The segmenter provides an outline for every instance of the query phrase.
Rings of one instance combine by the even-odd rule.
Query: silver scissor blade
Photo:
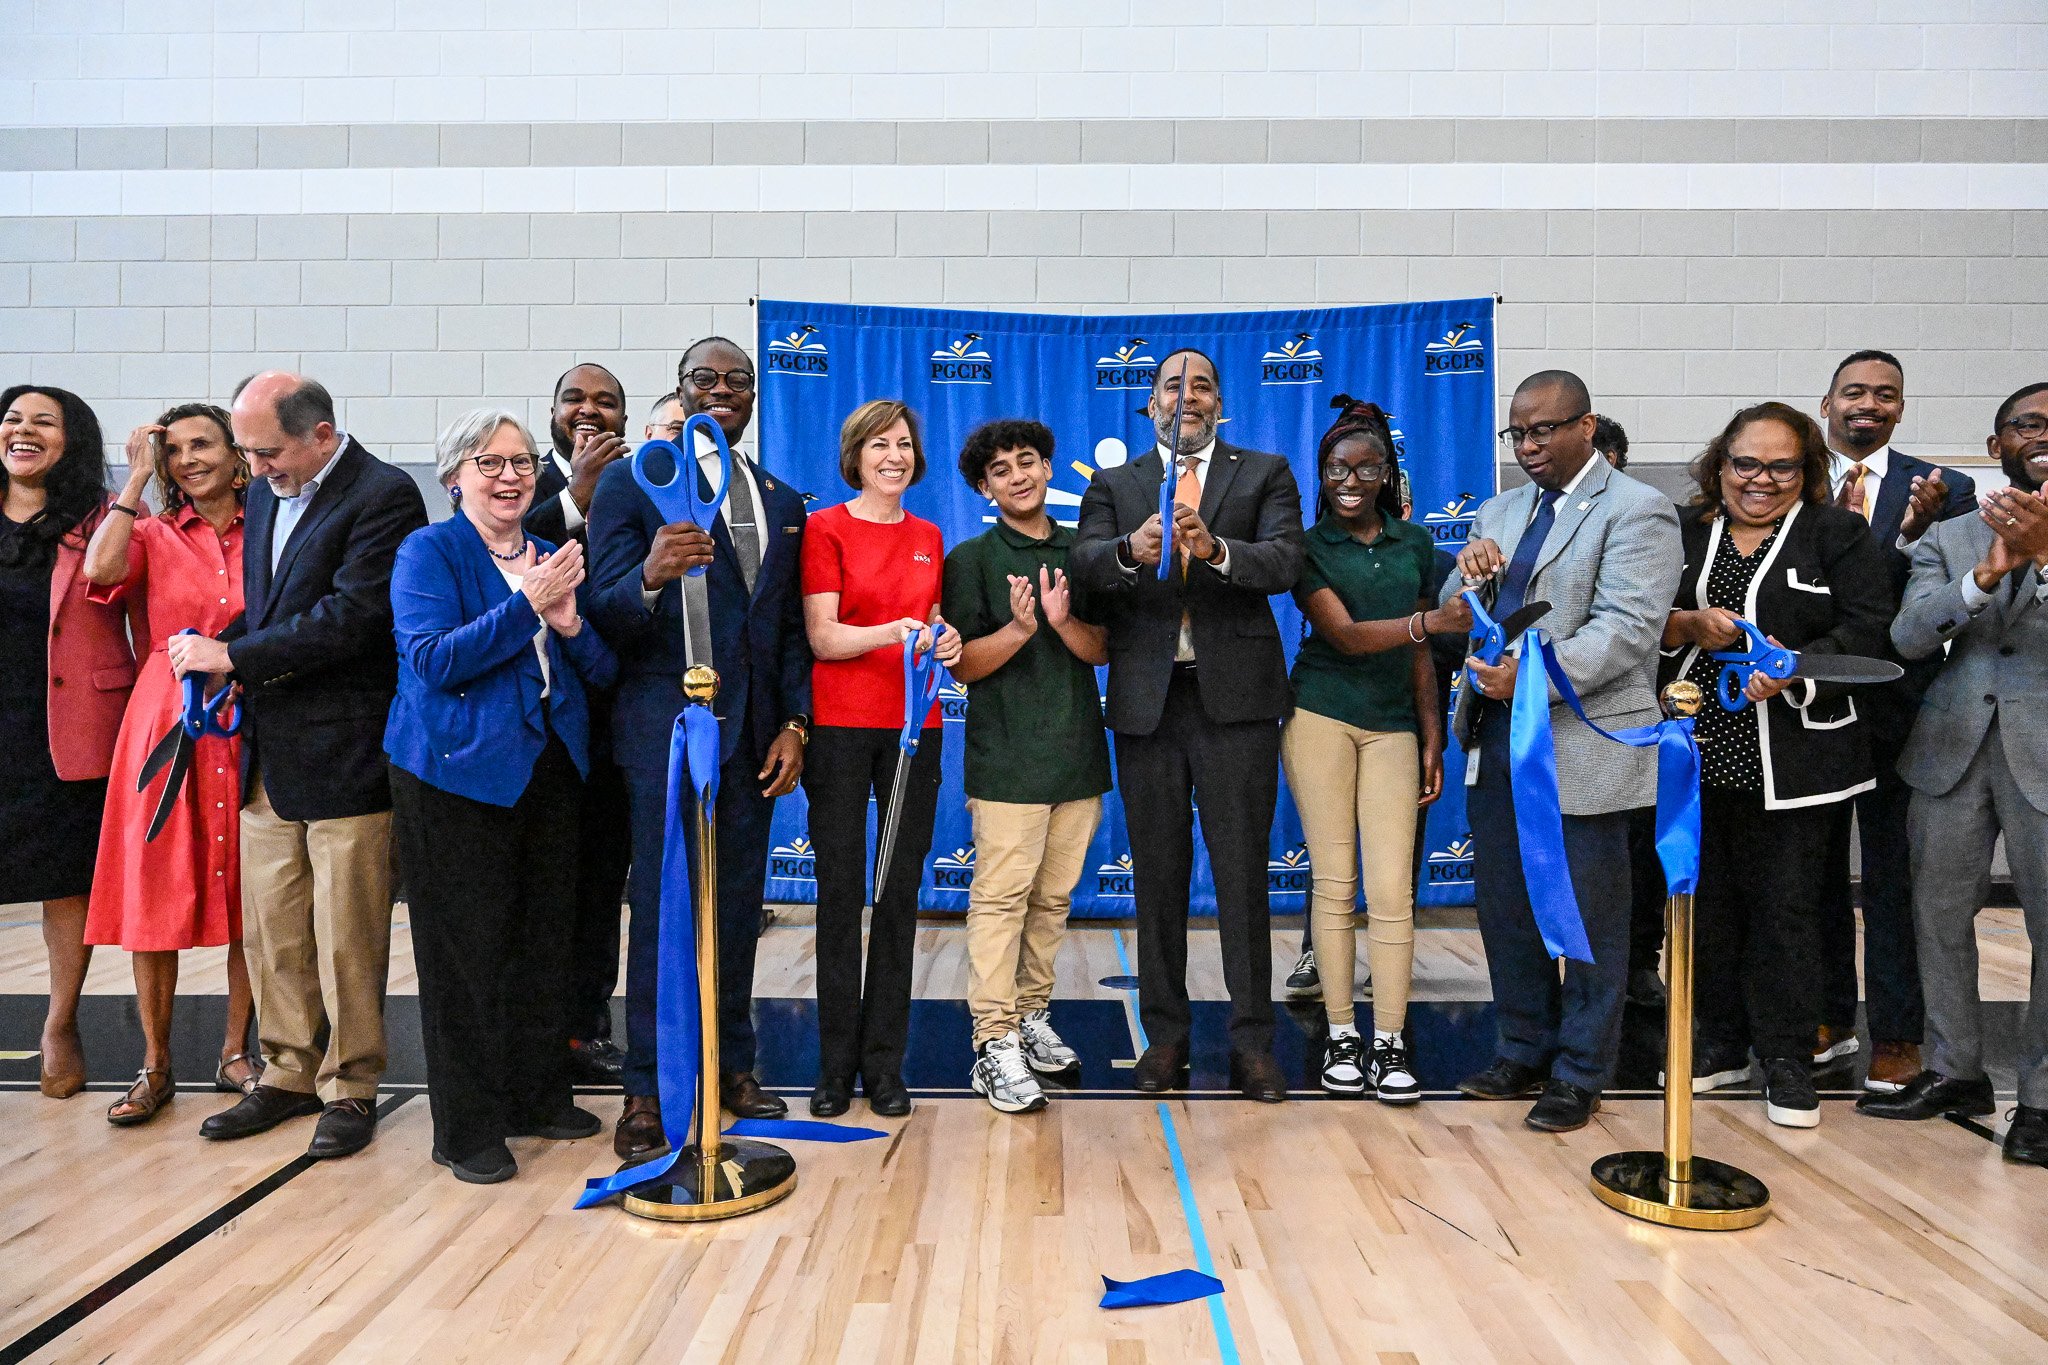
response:
[[[880,905],[890,872],[894,850],[900,828],[902,809],[907,790],[914,750],[900,751],[892,782],[890,797],[878,843],[874,877],[874,904]]]
[[[178,801],[190,763],[193,742],[182,726],[176,731],[177,743],[164,789],[146,832],[145,842],[153,841],[164,827],[171,811]]]

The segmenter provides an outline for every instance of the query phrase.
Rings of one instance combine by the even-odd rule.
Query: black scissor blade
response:
[[[140,770],[135,791],[142,792],[156,776],[171,760],[178,746],[177,741],[185,732],[181,723],[174,722],[172,729],[163,736],[150,752]]]
[[[1905,670],[1898,664],[1868,657],[1830,654],[1798,654],[1792,676],[1815,681],[1855,685],[1885,683],[1902,677]]]
[[[1547,601],[1537,601],[1526,604],[1498,622],[1501,628],[1503,645],[1512,644],[1532,625],[1547,615],[1553,608]]]
[[[154,840],[164,827],[171,811],[178,801],[190,763],[193,743],[181,726],[176,733],[180,741],[176,746],[163,792],[147,829],[145,837],[146,842]]]

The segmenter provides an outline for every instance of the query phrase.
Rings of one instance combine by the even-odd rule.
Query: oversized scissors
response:
[[[1158,577],[1162,582],[1168,578],[1174,555],[1175,534],[1174,517],[1175,495],[1178,479],[1177,469],[1180,428],[1184,407],[1188,367],[1191,357],[1184,357],[1180,373],[1180,384],[1176,394],[1170,438],[1168,448],[1176,457],[1166,462],[1160,493],[1161,549]]]
[[[192,752],[198,740],[206,736],[231,737],[241,728],[242,714],[236,687],[231,681],[210,697],[204,694],[204,675],[189,672],[181,679],[182,703],[179,717],[148,754],[138,776],[136,791],[140,793],[168,765],[171,772],[146,831],[146,841],[153,841],[161,831],[180,796],[190,765]],[[186,628],[178,634],[200,634],[196,629]]]
[[[1733,622],[1745,635],[1744,647],[1710,652],[1710,657],[1724,664],[1718,679],[1718,696],[1725,710],[1738,711],[1751,704],[1745,692],[1750,679],[1757,674],[1776,680],[1800,679],[1853,685],[1883,683],[1902,677],[1904,671],[1900,664],[1854,655],[1799,653],[1770,641],[1753,623],[1739,617]]]
[[[651,440],[642,445],[631,459],[634,478],[667,523],[687,522],[709,532],[726,498],[730,482],[732,454],[724,431],[708,413],[690,414],[676,440]],[[694,452],[694,434],[701,429],[711,438],[718,457],[720,473],[717,485],[708,496],[699,494],[699,468]],[[650,453],[664,453],[671,459],[671,473],[667,482],[657,482],[647,460]],[[706,566],[699,563],[686,571],[689,576],[702,576]]]
[[[899,736],[899,753],[892,781],[891,794],[878,843],[874,877],[874,901],[879,906],[889,877],[914,755],[920,744],[924,718],[928,713],[948,672],[935,656],[938,643],[948,628],[941,622],[930,626],[930,645],[920,652],[915,633],[903,641],[905,720]]]
[[[1471,643],[1468,654],[1491,667],[1499,665],[1509,647],[1516,642],[1528,628],[1548,614],[1552,606],[1546,600],[1528,603],[1497,622],[1481,603],[1477,590],[1467,589],[1459,594],[1466,602],[1472,614]]]

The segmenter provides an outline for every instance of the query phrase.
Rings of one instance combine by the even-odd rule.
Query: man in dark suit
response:
[[[233,402],[234,435],[256,476],[246,504],[243,566],[245,611],[219,638],[173,636],[169,657],[176,673],[233,674],[243,689],[241,852],[246,951],[258,1015],[264,1066],[260,1084],[237,1104],[205,1121],[201,1135],[224,1140],[264,1132],[289,1118],[321,1112],[307,1155],[327,1159],[358,1152],[375,1137],[375,1095],[387,1061],[383,1020],[391,915],[389,832],[392,811],[382,737],[397,683],[390,582],[398,544],[428,521],[420,490],[406,474],[372,456],[336,426],[333,399],[319,382],[272,371],[244,381]]]
[[[626,1103],[613,1140],[620,1159],[643,1158],[665,1146],[655,1082],[655,1028],[660,871],[665,838],[667,769],[673,721],[684,705],[681,677],[691,662],[709,662],[721,676],[715,711],[720,721],[723,764],[717,801],[720,1086],[723,1106],[739,1117],[776,1117],[787,1111],[783,1100],[762,1090],[756,1079],[751,1003],[773,804],[797,784],[809,732],[811,658],[802,618],[799,569],[805,506],[803,495],[753,462],[741,442],[755,406],[754,366],[737,345],[715,336],[692,345],[679,366],[679,389],[686,412],[711,414],[734,449],[728,498],[712,528],[664,522],[623,461],[602,474],[592,509],[591,617],[621,656],[621,678],[614,715],[614,746],[628,786],[633,844],[627,977]],[[710,660],[691,658],[680,578],[695,564],[707,565]],[[694,453],[715,478],[715,447],[703,439]]]
[[[1223,402],[1214,362],[1197,350],[1181,350],[1160,362],[1148,406],[1158,445],[1134,461],[1096,474],[1083,500],[1071,562],[1074,579],[1102,604],[1110,653],[1107,709],[1133,857],[1139,940],[1140,1013],[1149,1044],[1133,1075],[1138,1090],[1157,1093],[1179,1084],[1188,1064],[1191,1015],[1185,980],[1194,801],[1213,872],[1225,980],[1231,996],[1232,1080],[1249,1098],[1284,1101],[1287,1086],[1272,1053],[1271,954],[1266,862],[1277,793],[1279,724],[1293,706],[1280,635],[1267,598],[1290,589],[1302,570],[1301,517],[1297,486],[1284,457],[1234,447],[1215,438]],[[1161,479],[1174,477],[1173,567],[1162,579]],[[1186,359],[1184,408],[1178,430],[1172,420]]]
[[[1859,827],[1864,934],[1864,983],[1872,1048],[1865,1088],[1879,1092],[1897,1092],[1919,1072],[1924,1017],[1912,911],[1907,815],[1911,790],[1897,768],[1924,695],[1939,665],[1939,657],[1904,662],[1907,674],[1895,683],[1861,690],[1879,785],[1842,806],[1832,827],[1820,905],[1822,966],[1825,976],[1823,1023],[1814,1051],[1816,1066],[1851,1055],[1860,1046],[1854,1030],[1858,994],[1853,901],[1848,877],[1851,814]],[[1861,350],[1840,361],[1821,406],[1830,448],[1834,502],[1864,515],[1888,557],[1894,595],[1903,597],[1914,546],[1931,526],[1975,508],[1973,480],[1889,447],[1905,406],[1903,370],[1897,358],[1883,351]]]
[[[568,1002],[572,1076],[581,1084],[609,1085],[621,1082],[624,1054],[613,1041],[610,1003],[618,978],[621,908],[631,854],[630,827],[624,779],[612,753],[612,693],[591,687],[587,698],[591,729],[590,774],[584,786],[578,847],[575,923],[571,932]],[[601,364],[575,364],[556,381],[549,421],[552,451],[541,463],[525,527],[532,536],[560,545],[573,538],[590,550],[585,518],[603,470],[626,454],[626,402],[621,383]]]

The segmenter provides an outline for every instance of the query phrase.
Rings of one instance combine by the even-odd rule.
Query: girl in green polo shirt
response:
[[[1330,1034],[1320,1084],[1335,1095],[1374,1093],[1385,1103],[1411,1103],[1420,1095],[1402,1039],[1413,956],[1413,842],[1420,811],[1438,797],[1443,781],[1443,729],[1427,636],[1456,627],[1425,599],[1435,547],[1427,531],[1401,518],[1392,435],[1381,408],[1340,395],[1332,404],[1341,414],[1320,441],[1318,518],[1306,534],[1306,564],[1294,594],[1312,629],[1293,666],[1296,709],[1282,731],[1282,761],[1301,820],[1312,869],[1311,928]],[[1361,843],[1368,915],[1368,959],[1374,987],[1374,1034],[1368,1049],[1355,1023],[1352,996]]]

